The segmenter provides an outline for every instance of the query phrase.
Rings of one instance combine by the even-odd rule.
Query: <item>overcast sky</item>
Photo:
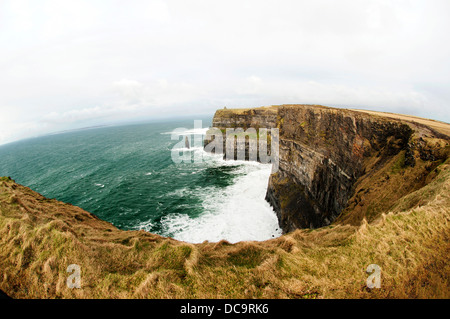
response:
[[[450,122],[449,104],[450,100],[450,1],[446,0],[370,0],[250,1],[176,0],[90,1],[46,0],[0,0],[0,143],[61,130],[125,121],[175,115],[213,114],[218,107],[251,107],[278,104],[299,103],[368,109],[416,115]]]

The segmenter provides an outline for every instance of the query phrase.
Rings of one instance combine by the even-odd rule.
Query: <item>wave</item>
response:
[[[205,135],[209,128],[197,128],[195,129],[187,129],[186,131],[178,132],[170,131],[172,132],[165,132],[159,134],[163,135],[172,135],[172,134],[181,136],[182,135]]]
[[[188,148],[184,147],[178,148],[173,148],[170,150],[175,151],[180,151],[178,152],[184,151],[182,152],[187,151],[191,152],[198,151],[203,151],[203,147],[193,147],[195,146]]]
[[[198,196],[202,199],[203,213],[197,217],[191,217],[186,214],[169,214],[160,219],[164,235],[180,240],[193,243],[200,243],[206,240],[216,242],[224,239],[232,243],[250,240],[261,241],[280,236],[281,232],[276,215],[271,206],[265,200],[268,178],[271,172],[271,166],[266,164],[246,162],[234,172],[246,174],[238,177],[233,185],[223,188],[193,189],[188,195],[186,189],[174,195],[181,196]],[[231,161],[223,161],[222,164],[228,165]]]
[[[150,221],[145,221],[136,225],[135,229],[140,230],[144,230],[150,232],[151,232],[151,230],[154,225],[155,224]]]

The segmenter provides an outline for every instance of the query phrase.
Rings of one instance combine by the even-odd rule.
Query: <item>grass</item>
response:
[[[405,155],[406,151],[401,151],[393,166],[391,168],[391,173],[396,174],[397,174],[405,168]]]
[[[401,152],[381,163],[376,155],[364,158],[366,171],[355,185],[355,191],[346,208],[332,225],[318,229],[298,229],[281,237],[262,242],[243,242],[231,244],[226,241],[215,243],[189,244],[142,231],[123,231],[77,207],[46,198],[6,177],[0,177],[0,288],[14,298],[300,298],[305,299],[340,298],[450,298],[449,267],[448,258],[450,251],[450,159],[445,160],[450,150],[441,139],[427,138],[428,130],[420,126],[416,131],[425,145],[439,153],[435,161],[423,160],[415,153],[415,166],[405,165],[405,152]],[[294,205],[296,201],[291,197],[302,189],[281,179],[274,182],[281,184],[280,205]],[[367,267],[372,263],[381,267],[381,288],[371,290],[366,287]],[[82,289],[69,289],[66,284],[69,264],[78,264],[81,268]],[[247,113],[249,109],[233,110],[218,110],[226,117]],[[321,131],[316,133],[322,138],[327,138]]]
[[[216,115],[222,117],[232,116],[233,117],[237,115],[241,115],[246,114],[252,110],[266,111],[271,112],[276,110],[278,106],[262,106],[264,107],[252,108],[233,108],[219,109],[216,111]]]
[[[0,202],[0,288],[15,298],[322,298],[450,298],[449,287],[448,245],[450,212],[450,163],[439,165],[439,175],[427,185],[400,199],[390,212],[381,215],[371,223],[363,222],[360,226],[336,225],[315,230],[299,230],[265,242],[245,242],[230,244],[225,241],[217,243],[188,244],[141,231],[122,231],[78,208],[55,201],[48,201],[32,191],[9,180],[1,179],[0,193],[17,196],[21,203],[13,205],[2,195]],[[382,268],[382,289],[365,289],[366,269],[370,263],[377,263]],[[80,265],[82,270],[82,289],[68,289],[65,283],[67,266],[73,263]],[[424,205],[415,205],[417,198],[422,198]],[[54,218],[55,211],[59,213],[59,219]]]
[[[447,123],[435,120],[427,119],[422,118],[410,115],[397,114],[385,112],[373,111],[363,110],[359,110],[353,109],[352,111],[367,113],[373,115],[391,118],[410,122],[414,124],[420,124],[428,126],[436,131],[446,135],[446,136],[450,137],[450,125]]]

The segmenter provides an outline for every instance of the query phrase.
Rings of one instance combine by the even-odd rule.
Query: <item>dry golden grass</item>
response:
[[[353,109],[351,110],[354,111],[366,113],[400,120],[412,123],[417,123],[425,125],[437,131],[450,137],[450,124],[445,122],[417,117],[417,116],[398,114],[386,112],[373,111]]]
[[[443,122],[435,120],[427,119],[415,116],[385,112],[365,110],[355,109],[348,109],[349,111],[360,112],[370,114],[375,116],[386,117],[403,121],[413,124],[421,124],[429,127],[449,137],[450,137],[450,124]],[[217,115],[223,116],[227,114],[239,115],[254,109],[264,109],[270,111],[276,111],[277,108],[281,106],[286,107],[296,107],[303,106],[300,104],[287,104],[285,105],[275,105],[267,106],[256,108],[233,108],[221,109],[217,110]],[[318,105],[307,105],[310,106],[325,108],[337,112],[343,112],[347,109],[331,108],[326,106]]]
[[[373,157],[367,159],[366,170],[366,174],[361,177],[356,184],[354,195],[349,199],[347,207],[336,220],[334,224],[346,224],[359,225],[364,218],[370,223],[382,213],[391,210],[396,204],[400,200],[405,196],[421,188],[426,185],[437,176],[442,162],[438,160],[433,162],[424,161],[417,155],[416,162],[414,167],[404,165],[405,157],[405,151],[403,151],[390,159],[383,167],[377,168],[379,162],[379,158]],[[416,198],[415,201],[411,201],[411,205],[423,205],[427,199],[425,198]]]
[[[219,109],[216,111],[216,115],[220,117],[225,117],[228,115],[241,115],[252,110],[261,110],[271,112],[275,112],[278,106],[261,106],[263,107],[251,108],[229,108]]]
[[[355,196],[350,200],[348,208],[333,225],[315,230],[299,230],[265,242],[242,242],[233,244],[223,241],[216,243],[189,244],[142,231],[122,231],[75,206],[48,199],[8,178],[0,178],[0,289],[15,298],[450,298],[450,292],[448,256],[450,251],[449,239],[450,203],[450,159],[444,154],[441,160],[433,162],[418,160],[414,167],[404,166],[401,153],[371,173],[371,167],[377,164],[375,158],[367,158],[367,174],[356,183]],[[368,289],[365,284],[368,275],[365,271],[370,263],[381,266],[381,289]],[[78,264],[81,268],[82,289],[69,289],[65,283],[69,275],[66,270],[70,264]],[[422,135],[423,140],[428,147],[449,153],[448,141]],[[423,132],[414,124],[417,139]]]
[[[440,173],[426,186],[402,198],[390,213],[382,215],[372,223],[363,222],[361,226],[337,225],[316,230],[300,230],[266,242],[245,242],[230,244],[224,241],[217,243],[189,244],[140,231],[122,231],[77,207],[44,198],[38,194],[5,178],[0,181],[0,288],[13,297],[20,298],[449,298],[449,273],[450,163],[440,165]],[[382,288],[370,290],[365,287],[367,265],[376,263],[382,268]],[[70,289],[66,287],[67,266],[74,263],[80,265],[82,272],[82,289]],[[418,197],[424,199],[424,206],[412,205]]]

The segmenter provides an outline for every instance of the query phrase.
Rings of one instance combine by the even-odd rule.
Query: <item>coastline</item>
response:
[[[449,251],[450,175],[449,141],[436,137],[432,131],[412,123],[407,124],[413,132],[407,144],[403,134],[394,134],[397,128],[407,130],[399,120],[383,120],[373,115],[359,115],[343,110],[309,106],[302,108],[291,106],[276,119],[282,132],[282,176],[273,179],[273,201],[281,210],[295,213],[292,208],[298,208],[296,192],[305,190],[300,187],[290,187],[290,180],[301,186],[302,179],[291,177],[314,176],[314,167],[323,167],[332,160],[335,170],[322,172],[322,181],[342,181],[332,176],[352,177],[336,155],[353,155],[366,165],[362,178],[355,181],[356,190],[338,219],[325,227],[288,230],[280,237],[260,242],[244,241],[233,243],[226,241],[193,244],[143,231],[124,231],[78,207],[45,197],[9,178],[0,178],[0,285],[12,298],[128,298],[177,299],[306,298],[322,299],[331,298],[449,298],[450,275],[447,265]],[[382,269],[382,289],[366,290],[367,270],[374,263]],[[80,265],[82,280],[82,289],[71,289],[66,285],[68,265]],[[226,126],[233,122],[252,123],[252,113],[215,117]],[[316,136],[314,128],[327,125],[328,133]],[[380,138],[366,141],[361,138],[375,130]],[[304,161],[311,164],[311,170],[300,170]],[[319,161],[325,151],[329,156],[327,161]],[[331,143],[332,138],[345,143]],[[304,109],[305,114],[295,115]]]

